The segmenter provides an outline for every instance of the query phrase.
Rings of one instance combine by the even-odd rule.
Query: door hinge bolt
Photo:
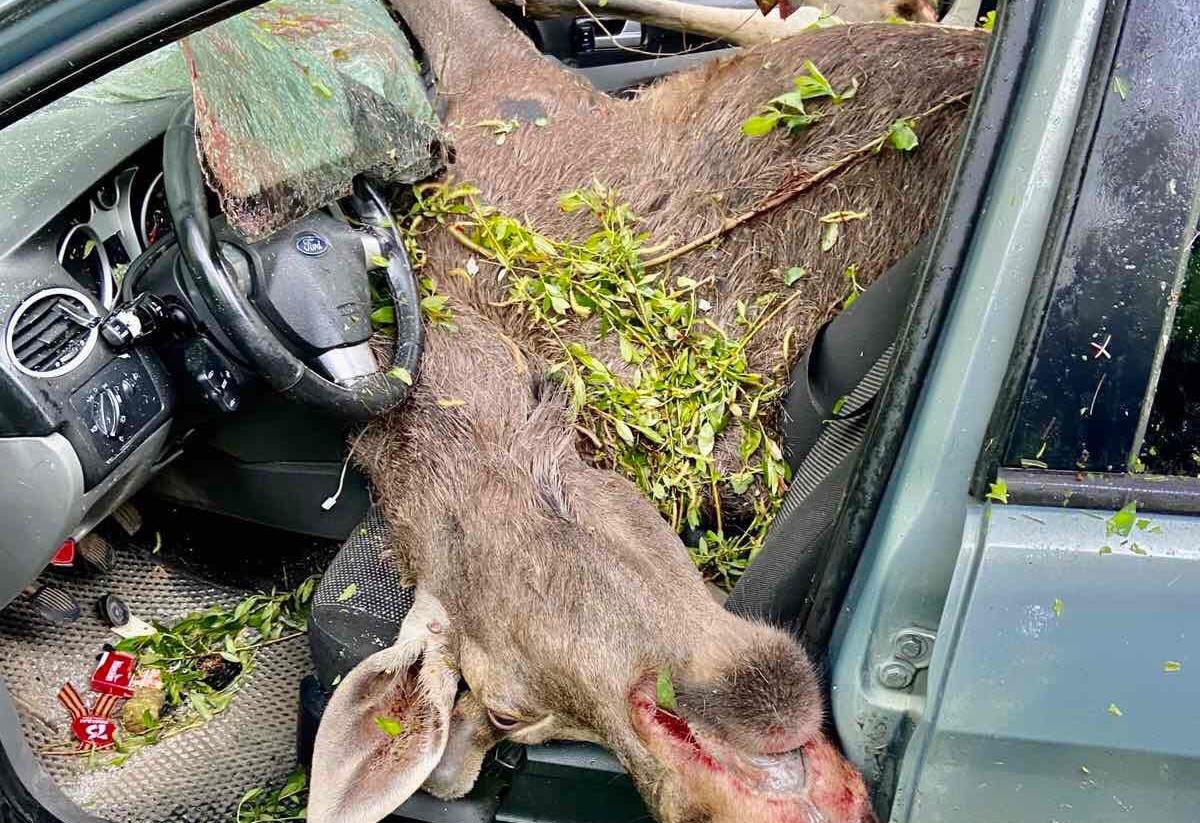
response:
[[[916,675],[916,669],[912,664],[902,660],[889,660],[880,665],[877,672],[880,683],[888,689],[904,689],[911,685]]]

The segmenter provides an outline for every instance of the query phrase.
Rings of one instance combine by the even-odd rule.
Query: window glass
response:
[[[1186,278],[1179,297],[1169,342],[1163,363],[1140,454],[1140,469],[1157,474],[1200,476],[1200,248],[1193,246]]]

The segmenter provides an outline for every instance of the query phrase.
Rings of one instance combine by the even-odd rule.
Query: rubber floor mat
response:
[[[165,566],[152,556],[120,551],[116,569],[105,576],[77,577],[56,574],[46,581],[60,585],[75,597],[83,609],[83,618],[65,626],[52,626],[38,616],[23,597],[0,613],[0,673],[20,712],[25,738],[49,777],[79,806],[113,823],[223,823],[234,820],[238,802],[248,789],[280,782],[295,767],[296,723],[300,680],[312,671],[307,642],[303,636],[259,650],[255,667],[226,710],[197,729],[178,734],[133,754],[122,767],[89,766],[86,757],[52,756],[70,738],[69,717],[55,697],[61,684],[70,681],[89,703],[96,696],[86,690],[101,646],[117,640],[93,609],[98,597],[111,592],[125,601],[139,618],[170,623],[190,612],[216,605],[233,606],[249,593],[235,588],[214,585]]]

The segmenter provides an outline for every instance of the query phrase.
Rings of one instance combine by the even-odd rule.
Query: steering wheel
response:
[[[197,152],[194,107],[190,99],[175,113],[164,137],[163,157],[165,193],[180,252],[193,283],[223,332],[268,385],[288,397],[343,419],[362,420],[402,404],[417,373],[424,340],[416,281],[394,221],[378,194],[361,178],[356,179],[353,194],[347,202],[361,226],[352,226],[323,211],[312,213],[265,240],[254,243],[230,242],[217,236],[209,216],[204,178]],[[379,367],[369,347],[371,303],[368,273],[379,255],[387,259],[386,274],[392,293],[396,326],[396,345],[392,365],[386,372]]]

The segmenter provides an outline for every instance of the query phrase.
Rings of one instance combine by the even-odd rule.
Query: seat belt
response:
[[[782,407],[781,426],[785,456],[793,470],[793,480],[763,545],[728,598],[725,608],[744,616],[766,620],[788,628],[800,614],[827,547],[848,484],[861,451],[874,402],[889,372],[895,341],[905,317],[916,279],[931,244],[927,237],[865,290],[858,300],[823,327],[793,373],[793,382]]]

